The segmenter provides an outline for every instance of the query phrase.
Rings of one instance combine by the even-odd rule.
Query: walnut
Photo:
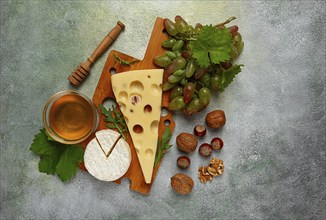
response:
[[[177,145],[179,150],[180,150],[186,153],[190,153],[194,151],[196,148],[198,144],[198,142],[197,138],[193,135],[189,133],[181,133],[177,136],[176,141]]]
[[[210,162],[210,166],[214,168],[219,174],[223,174],[224,172],[224,165],[222,160],[217,158],[212,158]]]
[[[224,165],[222,160],[217,158],[213,158],[210,160],[210,164],[207,166],[200,166],[198,170],[198,176],[200,180],[202,183],[206,183],[208,181],[212,181],[213,177],[218,176],[224,173]]]
[[[178,193],[182,195],[186,195],[190,193],[191,192],[194,185],[192,178],[185,174],[179,173],[171,177],[171,185],[174,190]]]
[[[215,110],[213,111],[208,113],[205,118],[205,121],[208,127],[213,128],[219,128],[225,125],[226,121],[226,119],[225,114],[223,110]]]
[[[212,177],[207,170],[207,167],[203,166],[200,166],[198,170],[198,175],[201,182],[206,183],[207,181],[211,181],[212,179]]]
[[[209,166],[207,168],[208,173],[212,176],[216,176],[221,175],[217,172],[219,171],[213,167]]]

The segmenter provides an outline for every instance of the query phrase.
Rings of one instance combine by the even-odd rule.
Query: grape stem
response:
[[[233,16],[229,18],[225,21],[214,26],[217,27],[223,26],[229,23],[235,19],[237,18],[234,16]]]

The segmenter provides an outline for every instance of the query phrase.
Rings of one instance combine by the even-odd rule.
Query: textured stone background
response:
[[[326,219],[325,130],[326,126],[325,107],[325,59],[326,55],[325,40],[325,1],[189,1],[30,1],[0,1],[1,19],[1,121],[1,156],[1,198],[0,219],[93,219],[110,218],[133,219],[320,219]],[[37,166],[39,159],[28,150],[35,134],[42,128],[41,113],[46,100],[55,92],[70,88],[66,78],[75,67],[88,56],[118,19],[125,23],[126,29],[111,48],[141,59],[144,55],[156,16],[173,18],[179,13],[190,23],[218,23],[233,15],[238,17],[233,23],[239,25],[245,44],[245,49],[238,62],[245,65],[242,72],[225,92],[217,97],[206,112],[216,108],[224,109],[227,116],[227,124],[222,131],[216,132],[224,139],[225,149],[213,155],[223,159],[225,163],[225,174],[204,186],[196,177],[198,166],[208,163],[195,153],[191,155],[192,163],[191,168],[185,172],[194,178],[195,186],[192,194],[186,197],[177,196],[170,188],[170,177],[180,170],[174,164],[180,154],[174,147],[166,154],[150,194],[146,197],[128,189],[127,179],[120,185],[98,181],[86,173],[80,171],[70,183],[63,183],[56,177],[38,173]],[[108,53],[95,64],[90,79],[78,90],[92,97]],[[177,127],[171,142],[180,131],[192,131],[193,126],[203,122],[203,113],[190,121],[176,114]],[[207,139],[217,134],[210,131]]]

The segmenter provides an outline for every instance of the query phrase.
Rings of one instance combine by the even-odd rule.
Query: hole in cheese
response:
[[[133,91],[140,92],[144,91],[144,87],[142,83],[143,82],[141,82],[137,80],[138,81],[132,81],[130,84],[130,89]]]
[[[148,104],[144,107],[144,112],[145,114],[148,113],[152,112],[152,106]]]
[[[139,94],[131,94],[130,97],[130,103],[134,105],[135,105],[141,102],[142,98],[143,97]]]
[[[119,107],[122,112],[124,112],[126,109],[126,105],[124,103],[120,102],[118,103],[119,105]]]
[[[143,131],[143,127],[141,125],[137,124],[133,126],[133,131],[138,134],[141,134]]]
[[[119,93],[118,97],[122,102],[126,102],[127,100],[128,95],[127,92],[123,91]]]
[[[140,140],[135,140],[134,143],[134,145],[136,149],[140,149],[142,145],[142,141]]]
[[[155,134],[157,135],[158,133],[158,129],[159,121],[158,120],[154,120],[151,124],[150,127],[151,131]]]
[[[156,84],[152,84],[151,87],[151,91],[152,89],[153,94],[161,94],[161,90],[162,91],[160,87]]]
[[[153,155],[153,150],[149,148],[145,150],[145,156],[151,158]]]

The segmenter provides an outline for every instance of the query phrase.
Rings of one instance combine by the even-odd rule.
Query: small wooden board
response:
[[[150,39],[144,58],[144,59],[130,66],[126,66],[114,61],[114,54],[118,55],[122,60],[129,61],[138,60],[138,59],[123,53],[113,50],[109,54],[105,64],[93,97],[93,102],[97,107],[101,104],[108,98],[115,100],[111,85],[111,72],[115,72],[115,74],[131,70],[150,69],[155,69],[159,68],[153,63],[153,58],[158,55],[163,54],[165,50],[161,47],[161,43],[169,37],[164,31],[163,18],[157,18]],[[130,189],[131,189],[146,195],[149,194],[152,185],[160,165],[159,163],[154,170],[151,184],[146,184],[142,172],[132,140],[128,134],[127,141],[131,147],[132,159],[130,167],[126,174],[115,182],[119,184],[121,183],[121,179],[126,178],[130,179]],[[161,117],[159,125],[159,136],[161,138],[167,123],[170,129],[172,133],[176,124],[173,120],[171,112],[168,112],[168,114]],[[162,108],[168,106],[169,101],[167,92],[164,92],[162,99]],[[101,114],[100,123],[96,130],[107,129],[106,123],[102,120],[105,118]],[[86,147],[87,143],[95,136],[92,136],[83,142],[83,146]],[[164,73],[163,79],[166,81],[168,76]]]

